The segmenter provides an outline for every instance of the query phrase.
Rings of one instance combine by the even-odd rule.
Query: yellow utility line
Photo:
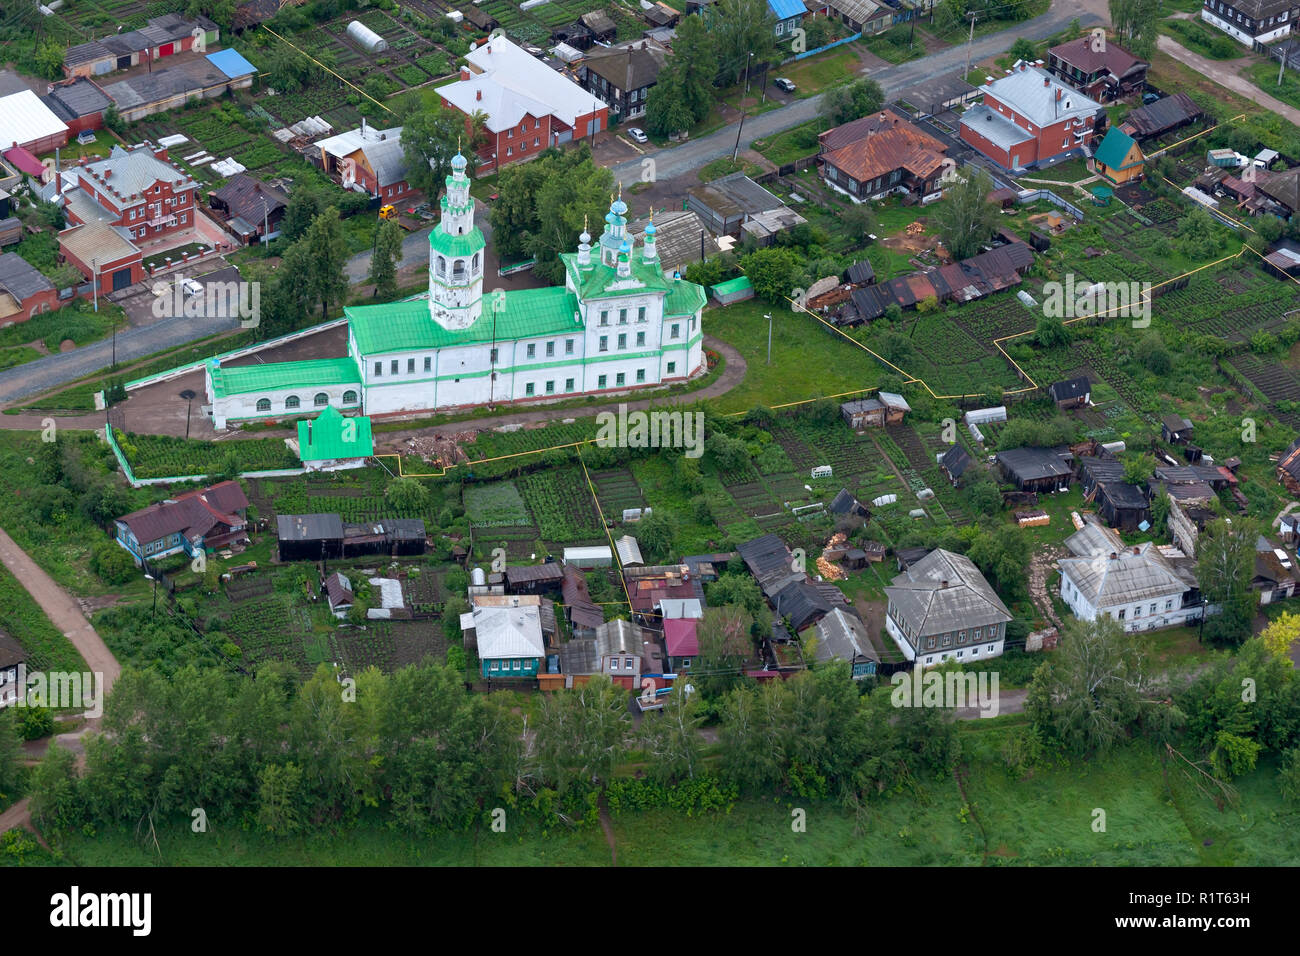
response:
[[[612,533],[606,520],[584,459],[579,451],[578,458],[582,468],[586,482],[607,537],[612,556],[617,566],[619,580],[625,593],[626,603],[630,612],[633,610],[622,564],[612,537]]]
[[[308,59],[317,66],[329,73],[339,80],[389,113],[395,115],[394,111],[339,74],[331,68],[310,55],[268,27],[263,24],[262,29]]]

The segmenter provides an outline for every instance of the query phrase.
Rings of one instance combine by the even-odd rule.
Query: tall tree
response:
[[[646,111],[646,125],[650,132],[659,136],[672,136],[688,131],[698,119],[690,105],[687,90],[688,80],[683,69],[670,60],[649,92]],[[697,18],[688,16],[687,21]]]
[[[468,172],[471,176],[479,160],[474,149],[474,137],[483,126],[484,116],[480,111],[471,119],[471,132],[467,134],[465,118],[459,111],[439,104],[429,107],[418,99],[412,99],[416,106],[403,117],[401,144],[407,161],[408,179],[412,186],[424,192],[432,202],[436,202],[444,187],[445,179],[451,172],[451,162],[458,150],[467,158]]]
[[[730,84],[744,78],[747,66],[752,70],[775,60],[777,56],[775,29],[776,22],[766,0],[720,0],[710,8],[708,29],[717,51],[721,81]]]
[[[1197,544],[1197,578],[1204,601],[1221,608],[1219,613],[1207,616],[1204,625],[1205,638],[1216,645],[1239,645],[1250,636],[1255,609],[1255,593],[1250,586],[1254,571],[1255,542],[1259,532],[1256,522],[1247,518],[1239,518],[1230,523],[1224,519],[1218,519],[1207,525]]]
[[[344,271],[348,251],[343,235],[338,209],[330,206],[313,220],[304,240],[310,252],[309,288],[321,306],[323,318],[328,319],[331,307],[342,301],[347,292],[349,284]]]
[[[884,92],[878,82],[869,78],[862,78],[847,84],[833,88],[825,93],[822,100],[822,112],[827,121],[833,126],[841,125],[879,111],[885,101]]]
[[[964,180],[960,180],[944,189],[944,200],[936,205],[934,217],[940,235],[954,259],[964,259],[976,253],[980,245],[990,237],[997,227],[999,212],[987,198],[993,190],[993,182],[985,170],[968,169]]]
[[[397,266],[400,260],[403,235],[400,227],[395,220],[383,220],[378,226],[374,251],[372,255],[369,279],[375,286],[374,296],[385,301],[393,299],[397,292]]]
[[[542,699],[536,735],[539,767],[543,777],[562,795],[573,786],[584,788],[607,783],[626,745],[625,737],[630,727],[626,693],[606,676],[597,675],[581,688],[553,693]]]
[[[697,731],[704,718],[696,693],[687,694],[684,683],[667,696],[662,709],[645,715],[638,733],[640,747],[651,757],[650,777],[658,782],[668,784],[695,777],[700,770],[703,740]]]
[[[706,116],[714,104],[714,84],[719,70],[718,53],[714,39],[703,17],[684,17],[678,25],[673,43],[673,55],[667,63],[681,70],[683,100],[697,122]]]

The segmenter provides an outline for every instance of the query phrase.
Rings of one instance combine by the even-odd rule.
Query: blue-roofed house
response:
[[[795,31],[799,26],[807,10],[802,0],[767,0],[768,8],[776,20],[775,29],[776,36],[781,40],[793,39]]]

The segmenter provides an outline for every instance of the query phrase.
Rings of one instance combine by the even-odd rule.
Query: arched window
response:
[[[477,273],[480,267],[480,255],[477,253],[475,253],[472,260],[472,272]]]
[[[269,412],[271,409],[271,401],[267,398],[262,398],[257,401],[256,406],[256,410],[259,412]]]
[[[446,259],[442,256],[438,256],[436,268],[438,277],[446,277]]]
[[[343,404],[354,404],[358,402],[358,396],[356,391],[352,390],[348,390],[343,393],[342,400]]]
[[[465,274],[465,265],[464,260],[460,259],[454,260],[452,276],[453,281],[463,281]]]
[[[323,392],[321,393],[317,393],[314,397],[314,404],[316,407],[320,407],[328,405],[328,394]]]
[[[294,395],[286,397],[285,404],[285,409],[298,409],[300,406],[300,399]]]

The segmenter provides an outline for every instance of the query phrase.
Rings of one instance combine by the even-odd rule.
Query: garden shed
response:
[[[342,520],[338,514],[277,515],[277,544],[280,561],[307,560],[342,557],[344,529]]]

